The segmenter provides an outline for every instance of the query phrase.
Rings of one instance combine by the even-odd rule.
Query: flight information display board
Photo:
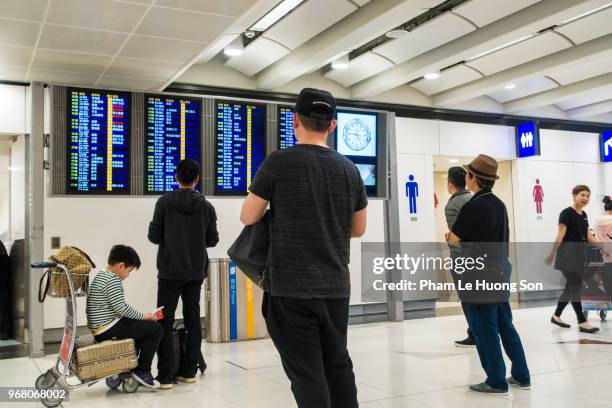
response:
[[[144,192],[150,194],[161,193],[174,190],[179,187],[175,179],[176,167],[181,160],[190,158],[201,164],[202,99],[157,95],[145,95],[145,165]]]
[[[216,101],[216,166],[215,189],[216,194],[237,195],[245,195],[249,186],[264,158],[266,153],[266,107],[262,104],[232,101]]]
[[[67,194],[129,194],[130,171],[129,167],[130,103],[130,94],[121,92],[68,88],[67,93],[67,180]]]
[[[368,196],[374,196],[377,194],[378,186],[377,178],[378,170],[378,115],[374,112],[352,111],[339,109],[337,112],[337,126],[335,134],[335,142],[336,150],[351,160],[357,167],[363,180]]]
[[[278,150],[283,150],[293,146],[297,144],[297,139],[296,141],[293,125],[293,121],[294,109],[290,107],[282,106],[278,106],[277,116],[278,118],[278,137],[277,146]]]

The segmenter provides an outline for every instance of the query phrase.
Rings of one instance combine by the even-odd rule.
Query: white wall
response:
[[[9,237],[10,203],[10,187],[9,170],[10,156],[9,141],[0,141],[0,240],[7,242]]]
[[[10,195],[10,243],[16,240],[25,238],[25,136],[21,135],[11,144],[10,157],[10,184],[11,188]]]
[[[0,133],[11,134],[22,134],[26,132],[26,87],[11,85],[4,85],[0,84]]]

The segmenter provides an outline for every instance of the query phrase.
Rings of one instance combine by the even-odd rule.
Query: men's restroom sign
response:
[[[540,143],[539,130],[536,122],[526,122],[519,124],[516,128],[516,147],[517,157],[521,158],[540,155]]]
[[[409,176],[405,186],[405,192],[408,199],[409,205],[409,213],[416,215],[417,211],[417,198],[419,195],[418,183],[415,180],[414,182],[415,178],[413,174],[409,175]]]
[[[602,162],[612,162],[612,130],[604,132],[600,134],[600,153]]]

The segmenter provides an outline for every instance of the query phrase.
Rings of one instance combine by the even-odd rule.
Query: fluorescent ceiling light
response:
[[[305,0],[284,0],[274,8],[262,18],[248,29],[259,32],[267,31],[266,30],[294,9]]]
[[[458,163],[459,161],[459,159],[451,159],[450,158],[449,163]]]
[[[484,52],[476,55],[467,59],[467,62],[469,62],[480,58],[490,54],[494,53],[503,49],[517,44],[531,38],[535,36],[535,34],[532,34],[525,36],[494,48]]]
[[[505,86],[504,89],[508,90],[512,90],[512,89],[516,88],[516,84],[509,84]]]
[[[233,57],[238,56],[242,54],[244,50],[244,46],[242,38],[242,36],[238,36],[235,40],[225,47],[224,52],[225,56]]]
[[[597,8],[584,13],[575,17],[569,19],[562,22],[562,25],[568,24],[588,16],[596,13],[612,6],[612,3],[608,3],[608,4],[601,6]]]
[[[438,72],[431,72],[433,73],[428,73],[424,75],[424,78],[428,80],[434,80],[439,78],[440,77],[440,73]]]
[[[335,60],[331,63],[331,67],[334,69],[343,70],[343,69],[347,69],[349,65],[349,58],[348,54],[345,55]]]

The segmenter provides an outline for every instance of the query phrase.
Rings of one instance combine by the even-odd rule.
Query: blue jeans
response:
[[[493,388],[507,390],[508,386],[506,379],[506,369],[500,345],[500,336],[506,354],[512,362],[511,375],[522,384],[530,384],[530,375],[520,337],[512,322],[512,311],[508,302],[493,304],[466,304],[466,312],[469,325],[474,335],[481,364],[487,376],[486,383]],[[501,266],[504,270],[504,276],[509,278],[511,267],[508,263]]]

